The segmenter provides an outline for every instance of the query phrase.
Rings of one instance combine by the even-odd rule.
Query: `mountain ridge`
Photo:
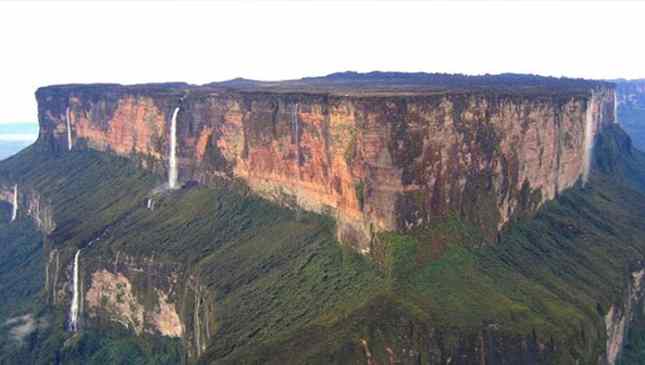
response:
[[[160,84],[153,87],[73,86],[38,89],[40,136],[34,146],[0,163],[0,199],[10,203],[18,190],[18,225],[0,220],[0,234],[12,228],[11,241],[19,247],[18,237],[42,236],[42,248],[25,267],[42,274],[34,278],[18,268],[25,262],[11,255],[4,266],[43,290],[21,294],[26,304],[10,310],[0,321],[29,318],[38,324],[22,343],[1,341],[3,363],[99,363],[129,358],[146,363],[395,363],[530,364],[617,363],[634,355],[630,346],[645,337],[639,310],[644,305],[645,247],[637,238],[645,234],[645,154],[633,148],[631,140],[615,122],[614,89],[597,88],[578,93],[507,95],[505,91],[361,98],[263,92],[187,92]],[[170,167],[170,138],[176,139],[179,189],[163,188]],[[73,292],[79,298],[78,323],[71,327]],[[0,282],[10,274],[0,271]],[[352,225],[351,218],[367,225]]]
[[[71,148],[106,150],[141,161],[142,166],[158,173],[169,172],[171,141],[177,139],[177,167],[180,180],[205,183],[217,177],[240,178],[256,193],[285,205],[333,216],[339,223],[337,237],[366,253],[370,252],[375,232],[408,229],[454,211],[482,226],[491,240],[513,214],[532,211],[578,180],[589,161],[587,147],[597,132],[614,121],[614,90],[610,88],[587,89],[583,94],[570,95],[565,87],[556,94],[508,96],[505,92],[438,94],[356,98],[352,97],[273,93],[242,93],[226,91],[203,94],[201,89],[132,88],[120,87],[118,93],[111,88],[91,87],[40,88],[37,93],[39,103],[40,141],[61,152]],[[171,136],[174,117],[177,125],[177,135]]]
[[[131,332],[139,325],[117,306],[120,288],[100,283],[102,275],[112,275],[129,288],[124,294],[135,308],[143,305],[147,329],[154,321],[152,315],[172,302],[185,331],[179,338],[187,360],[203,363],[335,363],[383,361],[446,363],[450,358],[463,358],[465,363],[479,363],[483,355],[487,363],[556,363],[591,362],[607,353],[604,315],[613,306],[617,322],[632,315],[625,311],[626,273],[639,271],[638,258],[645,256],[645,248],[633,238],[645,230],[642,193],[623,186],[630,181],[643,192],[645,155],[632,149],[628,136],[614,125],[601,132],[589,188],[573,187],[541,209],[536,218],[522,218],[503,232],[500,243],[480,248],[478,229],[454,217],[408,234],[390,233],[378,235],[385,244],[382,259],[373,262],[344,249],[334,241],[330,220],[318,215],[301,215],[254,197],[243,185],[232,187],[223,179],[220,185],[184,188],[171,194],[152,197],[156,203],[153,211],[146,208],[145,200],[161,179],[138,169],[132,161],[107,153],[85,150],[51,155],[46,145],[38,144],[0,164],[3,177],[38,190],[52,210],[56,229],[45,237],[48,278],[39,317],[51,324],[38,337],[56,336],[61,358],[68,361],[95,353],[84,353],[80,344],[96,340],[95,331],[120,331],[118,323],[126,323]],[[78,345],[64,332],[69,303],[70,266],[76,248],[85,248],[81,258],[81,279],[86,304]],[[173,337],[142,333],[126,341],[179,340]],[[42,356],[52,350],[33,339],[31,356]],[[90,298],[100,284],[107,301],[97,307]],[[171,284],[173,265],[193,274],[178,274],[177,284]],[[277,246],[261,237],[284,238]],[[137,274],[142,266],[151,276],[145,280]],[[158,355],[177,351],[165,347]],[[100,244],[88,246],[98,235]],[[108,181],[93,185],[103,175]],[[173,293],[165,299],[156,293]],[[101,346],[118,346],[110,340]],[[641,305],[638,298],[630,308]]]
[[[344,91],[352,91],[352,87],[369,90],[372,88],[397,94],[412,91],[424,91],[418,87],[426,87],[425,91],[444,92],[454,91],[463,92],[473,91],[473,88],[481,91],[502,90],[521,93],[531,87],[533,93],[538,93],[542,90],[550,94],[567,90],[578,92],[584,92],[597,87],[609,87],[612,83],[602,80],[579,79],[512,73],[475,75],[419,72],[415,73],[374,71],[365,73],[349,71],[314,77],[303,77],[298,79],[267,81],[248,79],[240,77],[228,80],[205,83],[200,85],[181,82],[163,82],[126,85],[105,83],[71,84],[49,85],[39,89],[56,88],[62,89],[77,88],[93,88],[114,89],[125,88],[133,90],[142,89],[156,90],[171,89],[191,89],[209,92],[225,91],[230,89],[248,92],[309,92],[335,93],[334,87],[340,87],[339,95]],[[340,81],[344,84],[335,84]]]

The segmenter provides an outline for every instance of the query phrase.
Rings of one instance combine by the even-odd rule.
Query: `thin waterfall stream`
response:
[[[174,110],[171,121],[170,140],[169,165],[168,181],[168,185],[170,189],[175,189],[177,185],[178,173],[177,169],[176,150],[176,132],[177,116],[180,110],[179,106]]]
[[[16,220],[18,211],[18,186],[16,183],[14,186],[13,202],[12,213],[11,222],[13,222]]]
[[[79,260],[81,249],[76,252],[74,259],[73,272],[73,294],[72,301],[70,309],[70,330],[74,332],[78,332],[79,328],[78,323],[80,307],[79,304],[80,300],[79,279]]]
[[[68,147],[68,151],[71,151],[72,147],[72,143],[71,124],[70,111],[69,107],[67,107],[66,112],[66,128]]]

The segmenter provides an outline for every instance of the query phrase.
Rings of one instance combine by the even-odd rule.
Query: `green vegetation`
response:
[[[71,336],[56,327],[63,324],[59,321],[51,323],[42,322],[45,317],[52,318],[41,312],[41,323],[39,328],[19,342],[10,337],[8,341],[14,347],[5,347],[0,355],[0,364],[52,364],[56,363],[65,364],[93,365],[114,364],[133,364],[148,365],[165,364],[169,365],[181,363],[182,355],[179,340],[150,336],[137,336],[123,329],[113,328],[103,328],[99,330],[90,329],[83,331],[82,335]]]
[[[11,205],[1,202],[0,207],[0,290],[1,294],[0,299],[0,364],[17,364],[22,362],[12,360],[12,355],[26,342],[33,336],[29,319],[23,317],[38,309],[38,296],[44,284],[42,238],[30,220],[21,217],[13,223],[9,224],[11,213]],[[22,327],[24,331],[19,331]]]
[[[61,354],[61,363],[70,364],[121,364],[125,365],[136,364],[146,365],[169,364],[177,364],[181,362],[182,356],[179,341],[162,337],[144,336],[135,336],[123,329],[112,329],[108,331],[98,331],[90,329],[80,336],[72,338],[67,342]]]
[[[638,365],[643,363],[643,359],[645,359],[645,324],[641,319],[636,325],[629,329],[627,339],[623,353],[618,363],[620,365]]]
[[[605,178],[597,177],[590,191],[573,190],[548,205],[534,220],[515,223],[496,245],[482,248],[472,248],[479,239],[464,233],[464,228],[454,229],[440,259],[427,261],[433,255],[431,241],[423,238],[424,232],[409,236],[392,234],[389,238],[393,276],[397,279],[397,297],[409,302],[409,307],[419,309],[419,318],[426,318],[437,327],[457,327],[463,333],[480,331],[482,323],[497,323],[501,333],[530,335],[535,330],[539,339],[546,342],[552,339],[561,344],[566,343],[560,361],[573,363],[576,358],[591,363],[604,349],[604,324],[601,317],[612,303],[620,303],[624,292],[625,268],[630,261],[645,256],[645,247],[639,239],[645,230],[645,205],[640,194],[615,185]],[[440,225],[454,225],[453,219]],[[438,226],[434,231],[448,228]]]
[[[117,252],[138,257],[154,257],[157,261],[183,264],[185,277],[192,275],[205,287],[215,294],[218,332],[212,353],[221,355],[246,349],[269,338],[286,338],[295,330],[322,318],[323,313],[327,314],[325,321],[333,321],[367,300],[370,294],[381,290],[381,281],[370,263],[353,252],[343,250],[334,240],[334,225],[330,219],[307,213],[296,219],[297,212],[278,207],[252,195],[243,187],[231,182],[223,182],[213,187],[194,187],[154,196],[156,202],[154,212],[145,208],[145,199],[161,182],[158,178],[141,171],[128,160],[94,152],[71,152],[53,156],[39,151],[40,146],[35,146],[0,165],[0,175],[19,180],[40,192],[53,207],[57,228],[49,237],[52,247],[65,250],[60,260],[68,266],[77,247],[85,247],[82,257],[82,270],[85,274],[101,262],[112,262]],[[62,343],[69,343],[70,334],[62,332],[67,302],[48,315],[58,318],[38,348],[22,347],[41,355],[35,360],[42,361],[46,356],[45,348],[58,356],[89,361],[113,346],[124,347],[128,341],[104,341],[86,340],[93,344],[86,352],[84,336],[91,336],[91,329],[82,332],[79,349],[69,352]],[[107,232],[99,243],[91,247],[86,245],[102,232]],[[180,280],[178,291],[185,289],[185,279]],[[184,304],[190,307],[192,303],[189,298]],[[145,287],[133,290],[145,293]],[[48,348],[45,343],[56,343]]]
[[[16,222],[9,224],[10,204],[0,204],[0,289],[3,293],[0,302],[0,359],[1,364],[106,364],[177,364],[181,359],[180,344],[176,341],[125,334],[122,329],[104,328],[100,332],[86,331],[80,337],[64,332],[66,306],[52,307],[46,306],[44,289],[45,263],[42,235],[27,216],[21,215]],[[158,179],[141,173],[127,161],[97,154],[70,153],[64,157],[51,155],[41,150],[41,146],[33,146],[0,164],[0,178],[18,182],[43,194],[45,199],[54,206],[57,229],[48,239],[49,245],[69,247],[67,260],[71,260],[75,246],[79,246],[133,206],[149,191],[149,186]],[[18,319],[24,315],[29,315],[33,321],[29,331],[19,337],[15,331],[27,322]]]
[[[632,261],[645,257],[645,245],[640,238],[645,234],[645,155],[628,147],[628,140],[618,128],[611,128],[598,140],[596,168],[588,188],[575,187],[547,205],[534,218],[525,217],[511,225],[492,246],[478,227],[467,225],[458,215],[438,219],[428,226],[409,233],[382,233],[375,242],[383,253],[378,265],[335,242],[333,221],[321,216],[284,209],[258,198],[237,182],[223,181],[210,187],[194,186],[154,196],[155,210],[147,210],[144,201],[161,181],[122,158],[89,151],[52,155],[35,146],[0,164],[0,176],[37,190],[53,208],[57,228],[48,238],[48,244],[62,251],[63,268],[70,264],[75,248],[84,247],[82,274],[86,281],[92,269],[113,261],[117,252],[182,267],[176,291],[184,294],[191,279],[206,290],[212,306],[213,339],[199,361],[206,363],[351,363],[366,359],[362,339],[378,363],[389,358],[388,348],[400,356],[402,349],[418,352],[418,362],[438,361],[452,355],[477,360],[480,336],[494,334],[493,347],[505,348],[508,361],[521,362],[522,354],[513,353],[527,342],[543,345],[547,351],[534,355],[540,363],[594,363],[605,349],[604,316],[610,305],[623,301],[626,268]],[[0,299],[2,320],[29,313],[36,319],[37,327],[22,343],[9,338],[2,343],[2,363],[111,363],[175,363],[185,356],[178,340],[149,336],[138,336],[102,322],[100,329],[90,324],[77,336],[63,331],[67,304],[46,307],[42,293],[44,260],[40,235],[26,218],[10,225],[6,223],[10,206],[1,204],[0,238],[10,244],[1,246],[0,289],[16,294]],[[192,296],[177,296],[188,331],[192,328]],[[636,357],[644,335],[635,328],[625,360]],[[135,294],[154,304],[148,296],[149,288],[135,284]],[[101,241],[89,248],[87,244],[101,233]],[[536,198],[527,190],[527,205]]]
[[[546,205],[534,219],[526,218],[513,224],[495,245],[478,247],[483,239],[478,229],[464,224],[458,217],[448,217],[420,230],[408,234],[390,233],[381,235],[380,241],[386,245],[382,270],[387,290],[373,296],[370,301],[336,323],[322,327],[315,325],[299,332],[288,341],[278,341],[238,360],[249,362],[317,362],[317,354],[331,353],[326,359],[341,363],[361,358],[362,354],[342,352],[348,343],[356,344],[361,337],[372,343],[372,356],[380,345],[394,348],[397,343],[422,349],[430,340],[409,338],[396,327],[404,326],[412,332],[433,327],[441,336],[445,350],[479,335],[484,328],[493,326],[498,336],[536,338],[538,343],[560,347],[554,354],[544,354],[538,360],[544,363],[595,363],[604,352],[606,339],[603,317],[611,304],[621,304],[625,293],[625,273],[629,264],[645,256],[645,246],[640,238],[645,234],[645,200],[641,192],[630,187],[644,186],[640,182],[645,171],[645,156],[634,149],[626,154],[624,133],[613,127],[599,140],[597,170],[588,189],[574,188]],[[279,355],[280,349],[297,349],[300,355]],[[427,353],[421,355],[422,363],[429,360]],[[467,357],[478,358],[476,353],[465,353]],[[304,342],[303,333],[311,339]],[[380,359],[388,359],[384,352]]]
[[[44,265],[41,235],[35,228],[31,220],[21,217],[16,222],[9,224],[9,220],[11,216],[11,205],[0,201],[0,292],[4,294],[0,296],[0,322],[6,321],[12,313],[21,308],[29,305],[44,284],[44,273],[42,269]]]

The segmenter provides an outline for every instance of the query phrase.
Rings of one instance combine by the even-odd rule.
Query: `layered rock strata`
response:
[[[599,84],[586,92],[522,93],[495,91],[353,95],[238,91],[180,85],[150,87],[109,85],[59,86],[43,88],[37,91],[40,126],[39,142],[66,154],[70,135],[72,151],[89,148],[135,158],[144,167],[165,174],[168,167],[170,122],[173,109],[180,107],[177,123],[177,158],[180,180],[208,183],[216,176],[242,179],[254,192],[279,203],[326,214],[338,219],[338,240],[353,244],[362,253],[370,252],[375,232],[412,229],[432,221],[433,217],[456,214],[481,227],[487,237],[494,237],[498,230],[515,215],[537,210],[540,205],[576,183],[583,172],[586,110],[592,108],[593,133],[613,121],[614,90],[605,84]]]

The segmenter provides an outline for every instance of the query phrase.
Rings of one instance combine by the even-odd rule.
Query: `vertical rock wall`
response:
[[[322,94],[246,93],[183,89],[157,90],[112,86],[47,87],[37,92],[41,130],[39,141],[64,154],[67,144],[66,117],[68,108],[74,149],[90,148],[135,158],[146,168],[165,174],[168,165],[170,117],[175,107],[181,107],[178,118],[178,160],[180,181],[193,180],[208,184],[215,176],[240,177],[258,194],[280,203],[330,215],[338,220],[338,239],[353,244],[362,252],[369,253],[373,232],[410,229],[428,222],[437,216],[456,214],[481,227],[488,237],[494,237],[499,228],[515,215],[535,211],[540,205],[576,183],[583,172],[586,110],[592,107],[594,134],[613,120],[613,89],[600,87],[583,94],[527,95],[496,92],[453,93],[424,95],[359,97]]]

